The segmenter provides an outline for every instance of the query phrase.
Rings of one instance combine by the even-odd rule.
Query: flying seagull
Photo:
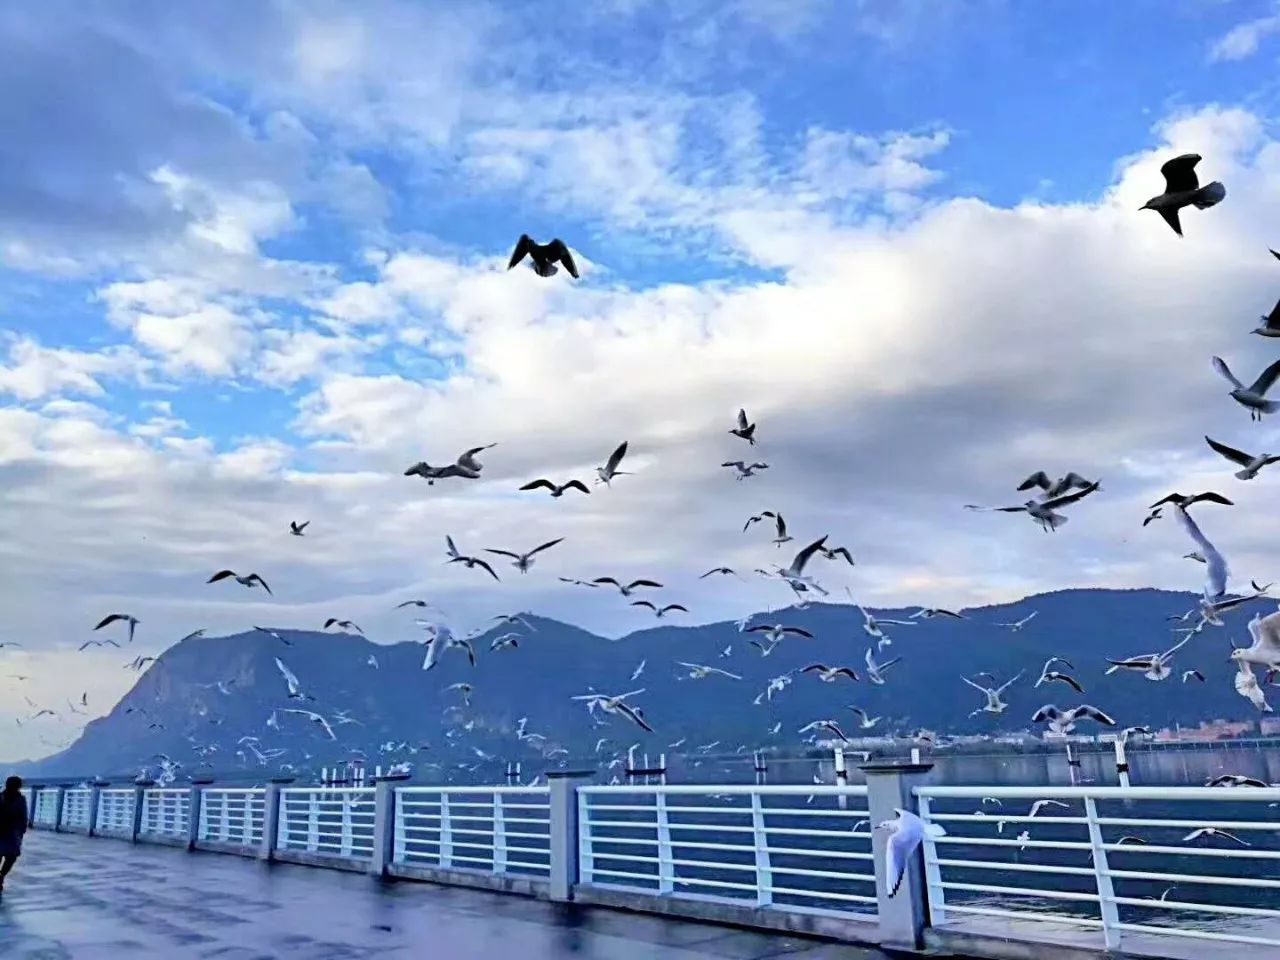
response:
[[[733,435],[740,437],[742,439],[747,440],[749,444],[754,445],[756,441],[754,436],[756,427],[756,423],[750,423],[744,409],[739,409],[737,416],[737,424],[735,428],[729,431]]]
[[[491,652],[507,648],[518,648],[519,635],[515,633],[507,633],[493,639],[490,648]]]
[[[754,523],[769,518],[774,520],[776,535],[772,542],[779,547],[784,543],[791,541],[795,539],[788,535],[785,521],[782,515],[773,511],[764,511],[760,514],[749,517],[743,528],[744,532]]]
[[[230,569],[224,569],[212,575],[206,583],[218,582],[229,578],[234,580],[239,584],[248,588],[260,586],[269,594],[273,594],[266,582],[256,572],[242,577]]]
[[[644,692],[644,688],[614,696],[601,695],[596,693],[572,697],[573,700],[585,702],[590,713],[594,714],[597,708],[606,713],[622,716],[648,732],[653,733],[652,729],[645,720],[642,713],[636,708],[625,702],[627,698]]]
[[[1263,712],[1269,713],[1273,711],[1268,703],[1249,662],[1238,658],[1237,663],[1238,668],[1234,681],[1234,688],[1239,695],[1247,699],[1258,709]]]
[[[527,256],[530,260],[535,273],[542,277],[550,277],[558,273],[557,262],[563,265],[572,277],[578,279],[579,273],[569,248],[562,240],[555,238],[545,244],[539,244],[526,234],[521,234],[511,255],[507,270],[512,269]]]
[[[1055,510],[1074,504],[1100,488],[1100,481],[1093,481],[1082,487],[1055,497],[1028,500],[1023,505],[1000,507],[986,507],[970,504],[965,505],[965,509],[993,512],[1025,512],[1046,532],[1051,532],[1066,523],[1068,518]]]
[[[938,617],[943,617],[960,620],[969,619],[962,614],[950,610],[939,608],[921,608],[914,613],[910,615],[912,619],[932,619]]]
[[[1201,531],[1198,526],[1184,508],[1175,508],[1178,520],[1198,547],[1198,552],[1206,565],[1206,579],[1203,591],[1203,601],[1210,603],[1220,600],[1225,594],[1230,573],[1226,560]]]
[[[412,465],[404,471],[404,476],[419,476],[427,480],[429,485],[433,485],[435,480],[453,477],[468,479],[479,479],[483,468],[477,457],[479,453],[497,445],[493,443],[467,449],[452,464],[439,467],[433,467],[425,461],[420,461]]]
[[[461,694],[465,706],[471,706],[471,696],[473,692],[473,688],[471,684],[463,682],[459,682],[450,685],[444,689],[448,691],[456,691]]]
[[[305,528],[309,525],[310,521],[306,521],[299,523],[296,521],[290,521],[290,533],[295,536],[303,537]]]
[[[1190,634],[1175,645],[1162,653],[1156,653],[1120,659],[1107,658],[1107,662],[1112,665],[1106,670],[1106,676],[1123,669],[1140,671],[1148,680],[1161,681],[1168,678],[1173,671],[1169,664],[1176,652],[1190,640]]]
[[[1274,361],[1260,374],[1253,384],[1247,387],[1233,374],[1225,362],[1215,355],[1212,359],[1215,370],[1233,385],[1234,389],[1230,392],[1230,396],[1250,411],[1251,419],[1260,421],[1265,414],[1273,413],[1280,409],[1280,401],[1267,400],[1266,395],[1280,375],[1280,360]]]
[[[301,690],[300,683],[297,677],[283,661],[276,656],[273,661],[286,683],[289,699],[306,699]]]
[[[363,630],[351,620],[340,620],[336,618],[330,617],[325,622],[322,629],[328,629],[331,627],[336,626],[348,631],[353,631],[363,634]]]
[[[1155,209],[1178,235],[1183,236],[1178,212],[1184,207],[1194,206],[1198,209],[1207,209],[1222,201],[1227,194],[1222,182],[1215,181],[1201,187],[1194,169],[1201,159],[1199,154],[1190,153],[1179,156],[1165,162],[1160,169],[1166,183],[1165,192],[1148,200],[1140,209]]]
[[[842,546],[830,547],[823,545],[818,548],[818,552],[823,555],[826,559],[834,561],[839,558],[843,558],[851,567],[856,565],[848,548]]]
[[[638,587],[662,588],[663,584],[649,579],[637,579],[625,584],[612,577],[599,577],[592,581],[596,586],[605,584],[617,587],[622,597],[630,597]]]
[[[810,731],[819,729],[828,731],[836,736],[843,742],[848,743],[849,739],[843,732],[836,721],[831,719],[813,721],[799,729],[798,733],[803,734]]]
[[[1196,679],[1201,682],[1205,682],[1205,677],[1199,670],[1195,669],[1184,670],[1181,676],[1182,682],[1185,683],[1192,678]]]
[[[591,588],[597,588],[598,584],[578,579],[562,577],[557,577],[560,581],[568,584]]]
[[[847,708],[856,714],[860,717],[860,725],[862,729],[869,729],[875,726],[883,717],[870,717],[862,708],[855,706],[850,706]]]
[[[274,639],[278,640],[287,646],[291,646],[294,644],[278,632],[261,626],[254,625],[252,628],[253,630],[265,633]]]
[[[1020,632],[1030,621],[1036,617],[1038,611],[1033,611],[1018,621],[1008,622],[997,622],[995,626],[1007,628],[1014,632]]]
[[[119,644],[110,638],[105,640],[89,640],[85,642],[79,647],[77,652],[81,652],[91,646],[102,646],[109,645],[119,649]]]
[[[895,626],[915,626],[917,621],[911,620],[879,619],[857,604],[857,608],[864,618],[863,629],[869,635],[879,640],[885,638],[882,627],[886,625]]]
[[[1007,710],[1008,704],[1001,699],[1001,695],[1008,687],[1024,675],[1020,671],[1017,675],[999,687],[989,688],[976,683],[964,677],[960,678],[967,684],[983,693],[986,698],[986,703],[973,713],[985,712],[1000,714]]]
[[[698,579],[704,579],[713,575],[729,575],[738,576],[732,568],[725,566],[721,566],[712,569],[701,575]]]
[[[1115,721],[1105,713],[1093,706],[1086,704],[1063,710],[1052,704],[1047,704],[1038,709],[1031,719],[1032,723],[1047,723],[1050,730],[1055,733],[1065,734],[1070,732],[1080,720],[1090,719],[1106,726],[1115,726]]]
[[[1203,827],[1192,831],[1182,838],[1182,842],[1191,842],[1202,837],[1220,837],[1231,840],[1238,844],[1247,847],[1252,845],[1235,835],[1223,829],[1215,827]]]
[[[565,538],[561,537],[544,543],[525,553],[521,553],[500,549],[486,548],[486,552],[513,558],[513,566],[523,574],[527,572],[534,564],[533,557],[538,553],[560,543]]]
[[[336,736],[327,720],[319,714],[312,711],[292,708],[282,708],[280,712],[289,714],[293,714],[305,717],[311,722],[319,727],[326,736],[331,740],[337,740]]]
[[[757,470],[769,469],[769,464],[764,462],[755,462],[748,464],[741,460],[724,462],[720,465],[723,467],[732,468],[736,471],[736,479],[739,481],[753,476]]]
[[[1082,686],[1072,677],[1067,674],[1051,669],[1055,663],[1063,663],[1070,669],[1075,669],[1073,665],[1063,657],[1051,657],[1045,662],[1040,676],[1033,686],[1038,687],[1047,682],[1063,682],[1072,687],[1076,692],[1081,694],[1085,692]]]
[[[126,614],[115,613],[104,618],[93,628],[95,631],[117,621],[122,621],[128,623],[128,642],[133,642],[136,627],[140,622],[136,617]]]
[[[1239,774],[1224,774],[1212,778],[1205,782],[1205,787],[1232,788],[1247,787],[1254,788],[1266,788],[1270,785],[1265,781]]]
[[[720,675],[730,679],[741,680],[741,676],[716,667],[683,661],[677,661],[678,665],[685,667],[689,670],[688,679],[704,679],[713,674]]]
[[[888,831],[888,838],[885,847],[885,888],[890,899],[896,895],[901,885],[911,858],[927,834],[931,837],[945,836],[945,830],[936,823],[927,823],[915,814],[900,808],[895,808],[897,819],[880,822],[875,829]]]
[[[1280,669],[1280,610],[1265,617],[1256,614],[1250,621],[1248,627],[1252,641],[1249,647],[1232,649],[1231,659],[1239,664],[1255,664],[1263,667],[1270,671]]]
[[[883,676],[883,672],[900,661],[901,657],[896,657],[883,663],[877,663],[872,650],[868,648],[864,659],[868,681],[878,685],[884,685],[886,681]]]
[[[814,578],[804,573],[805,568],[812,557],[824,548],[827,537],[825,535],[799,551],[786,568],[776,567],[772,574],[766,574],[786,581],[793,591],[798,594],[813,590],[825,597],[828,592],[818,584]]]
[[[800,669],[800,673],[816,673],[819,680],[829,683],[835,682],[839,677],[844,676],[853,681],[859,681],[859,675],[850,667],[832,667],[819,663],[814,663]]]
[[[799,636],[812,639],[814,634],[803,628],[776,624],[770,625],[762,624],[747,628],[746,632],[761,633],[772,644],[777,644],[788,635]]]
[[[597,478],[596,483],[603,483],[607,486],[611,485],[611,480],[620,475],[630,475],[617,469],[628,451],[628,442],[624,441],[615,449],[606,462],[604,466],[596,468]]]
[[[1017,491],[1025,491],[1035,488],[1040,488],[1042,499],[1049,499],[1058,497],[1074,489],[1082,489],[1090,486],[1090,481],[1073,471],[1055,481],[1051,479],[1044,471],[1040,470],[1030,475],[1017,487]]]
[[[1278,301],[1269,314],[1260,317],[1261,323],[1252,333],[1270,338],[1280,337],[1280,301]]]
[[[688,612],[687,608],[679,604],[669,604],[660,608],[648,600],[631,601],[631,606],[646,607],[652,610],[657,618],[662,618],[668,613],[677,611],[682,612]]]
[[[589,488],[579,480],[571,479],[562,484],[558,485],[544,477],[530,482],[520,487],[520,491],[526,491],[544,488],[548,490],[553,498],[561,498],[567,490],[574,489],[586,494],[590,493]]]
[[[462,563],[469,569],[479,567],[487,571],[496,581],[500,579],[489,563],[482,558],[463,555],[457,548],[450,535],[446,535],[446,550],[450,559],[445,563]]]
[[[1273,455],[1266,453],[1255,455],[1247,453],[1214,440],[1206,435],[1205,440],[1211,448],[1221,456],[1244,468],[1233,475],[1239,480],[1248,480],[1255,478],[1260,470],[1264,467],[1280,461],[1280,455]]]
[[[401,609],[408,606],[413,606],[421,608],[433,607],[435,605],[425,600],[417,599],[408,600],[396,605],[396,609]]]

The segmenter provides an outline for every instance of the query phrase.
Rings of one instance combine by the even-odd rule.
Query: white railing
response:
[[[586,786],[578,789],[579,882],[674,897],[713,896],[784,911],[874,915],[876,896],[865,787],[809,786]]]
[[[973,916],[1046,921],[1099,931],[1107,949],[1119,947],[1124,933],[1280,947],[1280,825],[1272,806],[1280,804],[1280,788],[1207,788],[929,787],[916,789],[921,816],[945,827],[946,837],[927,838],[924,846],[926,883],[933,925]],[[1206,828],[1225,830],[1240,840],[1216,835],[1191,836]],[[1066,806],[1045,805],[1031,817],[1032,804],[1047,799]],[[1188,818],[1186,804],[1197,804],[1197,816]]]
[[[154,837],[187,838],[189,831],[191,790],[184,788],[147,788],[143,795],[143,808],[139,828],[140,837]]]
[[[29,810],[31,809],[31,805],[33,802],[33,788],[28,787],[24,787],[19,791],[24,798]]]
[[[280,850],[304,851],[354,860],[369,860],[373,854],[375,807],[374,788],[324,787],[284,788],[280,792],[280,808],[276,848]]]
[[[135,803],[135,790],[131,788],[105,788],[100,790],[94,831],[132,837],[134,823]]]
[[[92,792],[91,788],[72,788],[64,791],[63,805],[60,826],[66,828],[88,830]]]
[[[56,826],[57,807],[58,799],[56,790],[50,789],[41,789],[36,792],[35,807],[33,822],[38,826],[50,828]]]
[[[206,788],[202,790],[197,834],[198,840],[250,847],[260,846],[262,842],[265,808],[265,790],[261,788]]]
[[[392,864],[422,865],[446,869],[475,871],[492,874],[546,877],[550,874],[549,797],[548,788],[520,787],[401,787],[395,790]]]

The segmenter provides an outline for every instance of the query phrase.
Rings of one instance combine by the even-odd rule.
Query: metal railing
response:
[[[1047,787],[925,787],[915,789],[921,817],[945,827],[946,837],[925,837],[924,859],[928,900],[934,926],[968,916],[1044,921],[1099,931],[1107,949],[1118,948],[1126,932],[1280,948],[1280,827],[1271,808],[1280,804],[1280,789]],[[1185,810],[1188,803],[1199,804],[1199,815],[1190,818]],[[1212,807],[1213,817],[1204,818],[1204,806]]]
[[[184,839],[189,835],[190,821],[190,790],[185,788],[147,788],[143,794],[143,808],[139,826],[140,836]]]
[[[201,793],[197,838],[201,842],[212,842],[249,847],[261,846],[265,820],[265,790],[261,788],[204,788]]]
[[[62,811],[59,827],[77,830],[88,830],[90,825],[90,811],[92,800],[92,789],[86,787],[70,788],[64,791]]]
[[[55,792],[48,790],[40,790],[35,793],[34,807],[32,821],[36,826],[52,828],[57,826],[58,806],[58,797]]]
[[[549,789],[533,787],[401,787],[395,790],[394,834],[391,860],[392,864],[422,865],[452,870],[466,870],[498,875],[549,876],[550,868]]]
[[[104,788],[99,791],[98,802],[94,827],[94,832],[133,837],[136,791],[132,788]]]
[[[350,860],[368,861],[373,853],[375,818],[374,788],[304,787],[280,790],[280,806],[276,849],[316,853]]]
[[[675,897],[710,895],[783,911],[875,915],[876,894],[866,787],[800,786],[589,786],[578,788],[579,882]]]

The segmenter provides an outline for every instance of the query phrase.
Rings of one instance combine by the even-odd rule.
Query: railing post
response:
[[[54,832],[62,832],[62,816],[65,804],[68,785],[64,784],[60,784],[50,788],[56,791],[56,797],[54,809]]]
[[[448,868],[452,866],[452,834],[451,815],[448,790],[443,790],[440,795],[439,806],[440,811],[439,815],[440,819],[438,831],[438,863],[441,868]]]
[[[261,844],[258,856],[261,860],[272,861],[277,845],[281,812],[282,788],[294,782],[293,777],[271,778],[264,790],[264,814]],[[245,830],[249,830],[247,819]]]
[[[751,811],[756,872],[757,906],[768,906],[772,904],[772,886],[773,882],[767,829],[761,792],[753,791],[751,795]]]
[[[674,868],[669,816],[667,805],[667,794],[659,789],[655,794],[655,809],[657,833],[658,873],[659,886],[657,891],[661,894],[668,894],[674,891]]]
[[[322,795],[312,791],[307,794],[307,832],[306,847],[308,851],[314,852],[318,851],[319,835],[319,827],[320,799]],[[288,819],[288,805],[284,810],[286,823]]]
[[[913,789],[923,783],[933,764],[887,764],[863,764],[862,769],[866,775],[869,817],[871,826],[879,926],[882,947],[912,950],[923,948],[923,935],[928,913],[921,853],[915,853],[907,865],[902,883],[894,896],[888,896],[892,878],[888,878],[885,869],[887,832],[875,828],[882,821],[895,819],[897,808],[916,814],[918,808]]]
[[[1114,742],[1115,764],[1119,780],[1120,786],[1127,789],[1131,785],[1129,765],[1127,761],[1125,740],[1119,736]]]
[[[38,785],[32,785],[30,789],[30,798],[28,808],[28,829],[36,829],[36,810],[39,803],[40,793],[43,788]]]
[[[579,795],[576,781],[591,778],[593,771],[548,771],[549,799],[549,850],[550,874],[549,897],[552,901],[566,902],[572,900],[574,887],[579,881]]]
[[[147,779],[139,779],[134,782],[134,804],[132,814],[132,822],[130,840],[135,844],[138,840],[141,829],[145,803],[145,796],[147,788],[155,786],[155,781]]]
[[[97,819],[101,801],[101,796],[103,788],[109,785],[107,781],[95,780],[90,783],[90,792],[87,827],[87,835],[91,837],[97,835]]]
[[[1108,950],[1119,948],[1121,936],[1117,926],[1119,920],[1117,906],[1114,899],[1114,890],[1101,828],[1098,818],[1095,800],[1091,797],[1086,797],[1084,801],[1097,888],[1104,939],[1104,943]]]
[[[200,828],[203,817],[203,793],[205,788],[213,782],[209,779],[191,780],[188,808],[188,828],[187,847],[188,851],[194,851],[197,847],[201,832]]]
[[[929,910],[929,923],[934,924],[942,923],[946,920],[945,889],[942,885],[941,869],[938,863],[936,844],[927,831],[921,844],[924,854],[924,866],[926,893]],[[917,797],[917,812],[922,819],[929,823],[931,810],[929,798],[925,797]]]
[[[492,815],[493,831],[493,873],[498,874],[505,874],[507,870],[508,853],[507,846],[505,814],[503,800],[503,794],[498,790],[493,795]]]
[[[373,848],[369,869],[369,874],[380,877],[386,875],[388,866],[394,861],[397,814],[395,788],[409,779],[409,774],[389,774],[384,776],[374,775],[374,793],[375,812]]]
[[[834,779],[837,786],[844,787],[848,786],[848,774],[844,749],[840,746],[834,746],[833,754]],[[837,807],[842,810],[847,809],[847,797],[842,793],[837,796]]]
[[[355,802],[355,794],[348,792],[344,792],[340,795],[342,804],[341,811],[340,842],[340,857],[350,857],[353,843],[353,828],[352,807]]]

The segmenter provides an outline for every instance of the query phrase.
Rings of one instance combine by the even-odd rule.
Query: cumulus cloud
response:
[[[1258,18],[1239,24],[1213,42],[1208,54],[1210,62],[1225,61],[1239,61],[1254,55],[1264,39],[1280,30],[1280,12],[1267,16]]]

